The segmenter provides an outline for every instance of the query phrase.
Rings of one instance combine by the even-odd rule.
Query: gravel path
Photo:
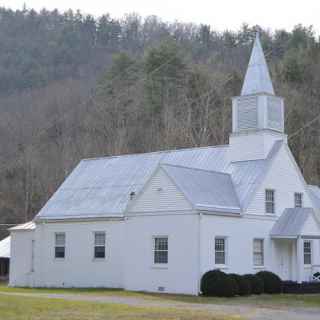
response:
[[[227,315],[238,316],[241,318],[249,320],[320,320],[320,308],[289,308],[283,307],[265,308],[247,305],[200,304],[196,303],[176,302],[165,300],[149,299],[145,299],[137,297],[126,297],[113,295],[103,296],[79,294],[62,294],[36,293],[0,292],[0,295],[40,298],[61,299],[72,301],[81,301],[101,303],[112,303],[143,307],[155,307],[172,308],[188,310],[199,310],[217,315]]]

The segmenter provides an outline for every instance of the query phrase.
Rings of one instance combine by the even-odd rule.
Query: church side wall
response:
[[[199,235],[199,217],[193,210],[191,205],[182,193],[162,168],[158,169],[146,185],[143,191],[129,204],[125,226],[125,244],[126,248],[125,263],[125,289],[139,291],[198,294],[199,266],[199,249],[198,245]],[[168,237],[168,264],[154,264],[154,253],[153,249],[154,239],[158,236]]]
[[[140,291],[176,293],[193,294],[198,294],[199,267],[199,232],[199,216],[190,214],[177,214],[172,213],[164,215],[141,216],[129,217],[126,222],[125,241],[126,250],[125,263],[125,289],[129,290]],[[168,237],[168,264],[154,264],[153,240],[155,236],[163,236]]]
[[[124,221],[92,221],[90,222],[77,222],[45,223],[37,224],[35,235],[36,242],[35,271],[35,280],[34,285],[41,287],[110,287],[119,288],[123,287],[123,235]],[[106,232],[106,259],[94,259],[94,232],[101,231]],[[60,259],[54,258],[55,232],[65,232],[66,238],[65,259]]]
[[[236,273],[240,274],[255,273],[262,269],[277,272],[276,263],[272,254],[272,241],[269,236],[270,231],[275,221],[274,219],[265,219],[241,217],[233,217],[210,215],[206,214],[201,216],[200,220],[201,240],[200,238],[201,256],[200,264],[201,268],[201,275],[207,271],[218,268],[227,273]],[[226,239],[226,265],[215,265],[215,237],[222,237]],[[260,267],[253,266],[253,239],[259,239],[264,239],[264,266]]]
[[[275,207],[276,215],[280,216],[283,212],[285,208],[290,208],[294,207],[294,193],[297,192],[303,193],[303,207],[312,207],[312,204],[306,191],[304,185],[299,176],[296,168],[289,157],[287,149],[283,145],[281,149],[274,160],[263,182],[259,187],[253,200],[250,204],[246,212],[250,214],[265,214],[265,189],[271,189],[275,190]]]

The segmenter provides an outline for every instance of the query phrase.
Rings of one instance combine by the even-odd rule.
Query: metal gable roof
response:
[[[224,207],[230,199],[229,208],[234,207],[238,208],[239,204],[234,205],[237,198],[241,208],[245,206],[251,198],[275,153],[281,146],[281,142],[276,142],[267,159],[261,160],[234,162],[230,163],[228,154],[230,146],[206,147],[164,151],[157,152],[82,160],[40,211],[36,218],[41,219],[91,218],[114,217],[122,217],[128,204],[131,192],[139,193],[158,166],[162,164],[180,166],[218,172],[227,173],[231,176],[232,188],[228,182],[224,184],[226,190],[232,194],[222,196],[221,201]],[[215,176],[211,175],[213,179],[217,179],[217,172]],[[216,181],[212,181],[212,185],[216,185]],[[204,198],[202,202],[207,203]],[[235,197],[232,192],[236,193]]]
[[[48,219],[101,217],[122,216],[125,210],[129,200],[129,196],[132,191],[136,193],[140,192],[142,188],[159,164],[163,163],[186,166],[202,169],[222,171],[228,166],[227,155],[228,146],[220,146],[218,147],[211,147],[184,149],[140,154],[127,155],[94,159],[83,160],[78,165],[38,214],[37,218],[44,218]]]
[[[296,237],[300,235],[304,225],[307,220],[309,216],[314,214],[314,210],[311,208],[287,208],[277,221],[271,230],[270,235],[274,237]]]
[[[0,258],[10,258],[10,246],[11,240],[10,236],[0,241]]]
[[[161,165],[161,166],[185,195],[195,208],[203,210],[223,212],[234,213],[240,213],[241,209],[234,187],[231,177],[229,174],[219,172],[172,165]]]

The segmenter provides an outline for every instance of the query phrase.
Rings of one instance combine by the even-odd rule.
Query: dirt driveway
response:
[[[184,302],[175,302],[166,300],[154,299],[147,299],[136,297],[126,297],[114,295],[102,296],[77,294],[31,293],[6,292],[0,292],[0,295],[55,299],[62,299],[72,301],[82,301],[100,303],[108,303],[121,304],[133,306],[149,307],[170,308],[189,310],[199,310],[214,314],[215,315],[226,315],[239,316],[240,319],[257,320],[320,320],[320,308],[297,308],[279,307],[269,308],[259,307],[252,305],[233,305],[192,303]]]

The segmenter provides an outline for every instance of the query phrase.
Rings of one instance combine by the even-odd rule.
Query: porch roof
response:
[[[311,208],[287,208],[280,217],[274,225],[269,235],[273,238],[295,238],[302,235],[303,228],[306,222],[310,215],[314,215],[314,210]]]

